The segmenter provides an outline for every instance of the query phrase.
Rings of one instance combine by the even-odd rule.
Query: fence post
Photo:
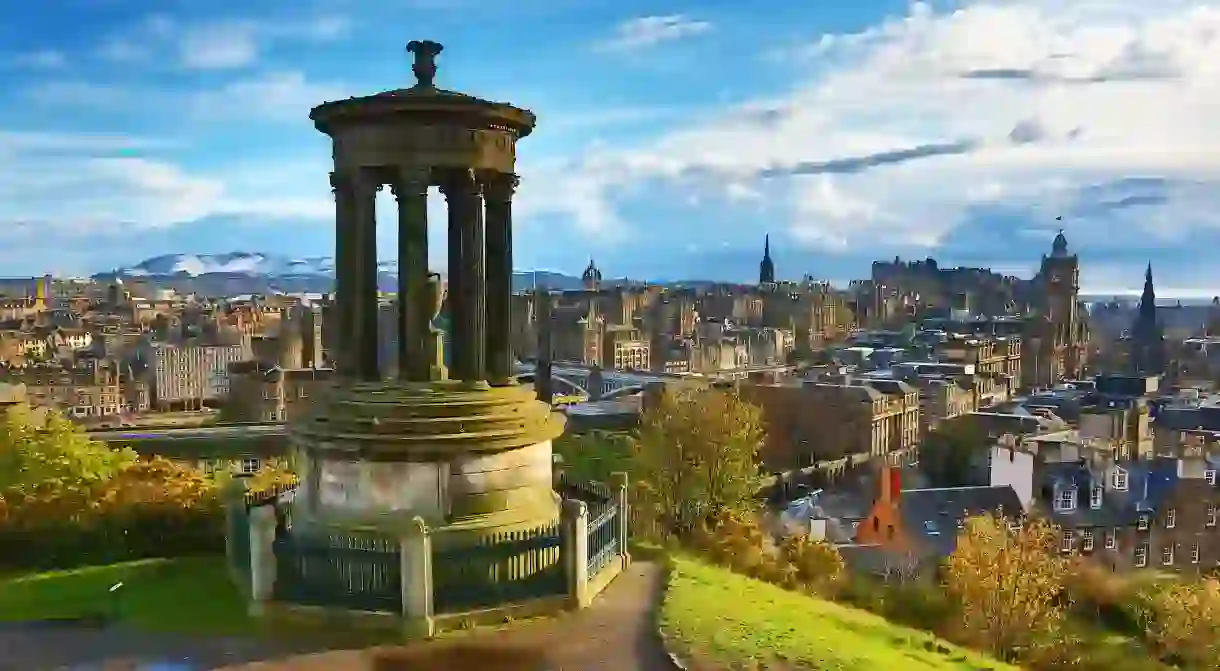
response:
[[[406,622],[407,634],[413,638],[431,638],[434,634],[434,589],[431,562],[432,556],[430,532],[423,518],[416,515],[411,521],[405,536],[400,539],[401,546],[400,565],[403,614]]]
[[[561,522],[561,560],[563,561],[569,599],[572,607],[583,608],[589,604],[590,600],[588,593],[588,511],[585,502],[573,499],[564,499],[563,504]]]
[[[264,604],[272,599],[276,575],[276,562],[274,547],[276,520],[273,506],[256,506],[249,511],[250,557],[250,583],[251,609],[254,614],[261,614]]]
[[[223,491],[223,500],[225,515],[225,553],[228,572],[232,580],[237,581],[241,575],[237,568],[237,559],[233,533],[245,533],[245,529],[238,529],[235,523],[240,509],[240,514],[246,515],[244,500],[247,489],[244,480],[235,477]]]
[[[623,559],[624,569],[631,562],[631,556],[629,551],[630,525],[630,513],[628,495],[628,475],[624,472],[613,472],[610,479],[611,487],[611,495],[615,497],[615,504],[618,508],[617,515],[617,529],[619,552]]]

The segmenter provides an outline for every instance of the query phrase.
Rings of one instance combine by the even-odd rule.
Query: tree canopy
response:
[[[1043,520],[1010,528],[1002,512],[969,518],[958,538],[955,550],[946,562],[945,586],[959,606],[959,632],[977,647],[990,650],[1001,657],[1029,654],[1033,651],[1053,645],[1066,614],[1059,599],[1071,567],[1070,561],[1058,552],[1059,529]]]
[[[90,439],[81,428],[60,414],[17,405],[0,414],[0,490],[25,488],[33,485],[74,487],[109,480],[136,461],[137,455],[130,449],[115,450],[102,443]]]
[[[978,456],[991,445],[992,441],[976,422],[967,417],[959,417],[944,422],[928,434],[921,447],[919,456],[921,469],[928,477],[934,487],[953,487],[985,484],[977,481],[979,477]]]
[[[757,407],[741,399],[734,390],[704,389],[695,391],[668,391],[644,414],[634,447],[631,472],[638,484],[642,506],[673,534],[686,537],[709,520],[724,513],[752,508],[759,481],[758,453],[764,438],[761,412]]]

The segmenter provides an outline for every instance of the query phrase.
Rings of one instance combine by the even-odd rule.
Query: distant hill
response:
[[[326,293],[333,289],[334,263],[332,257],[314,257],[294,258],[259,252],[234,251],[222,254],[169,254],[146,259],[136,264],[97,274],[92,278],[103,281],[140,279],[160,288],[171,288],[181,293],[192,293],[208,296],[228,296],[249,294],[300,293]],[[566,291],[583,288],[581,278],[549,271],[514,272],[513,291],[523,291],[539,286]],[[397,279],[397,263],[392,260],[378,263],[378,285],[382,291],[395,291]],[[607,280],[604,284],[623,284],[629,280]],[[701,281],[680,284],[708,284]]]

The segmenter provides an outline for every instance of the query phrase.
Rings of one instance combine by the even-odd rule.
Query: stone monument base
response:
[[[476,543],[488,536],[554,525],[560,518],[560,499],[553,489],[551,441],[563,433],[564,418],[535,397],[531,386],[515,385],[502,387],[448,381],[424,383],[373,382],[338,385],[317,401],[312,414],[289,427],[302,482],[295,501],[294,524],[399,532],[416,516],[422,517],[439,545]]]

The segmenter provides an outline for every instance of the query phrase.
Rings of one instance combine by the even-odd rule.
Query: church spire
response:
[[[769,240],[769,234],[766,234],[764,241],[764,255],[759,267],[759,284],[775,283],[775,273],[774,264],[771,258]]]
[[[1156,298],[1151,265],[1149,262],[1145,274],[1145,280],[1136,316],[1130,332],[1132,350],[1131,363],[1134,373],[1147,375],[1163,373],[1165,364],[1163,331],[1157,317]]]
[[[1155,302],[1156,298],[1152,272],[1151,263],[1149,262],[1146,268],[1145,279],[1139,306],[1139,319],[1150,317],[1155,321]]]

